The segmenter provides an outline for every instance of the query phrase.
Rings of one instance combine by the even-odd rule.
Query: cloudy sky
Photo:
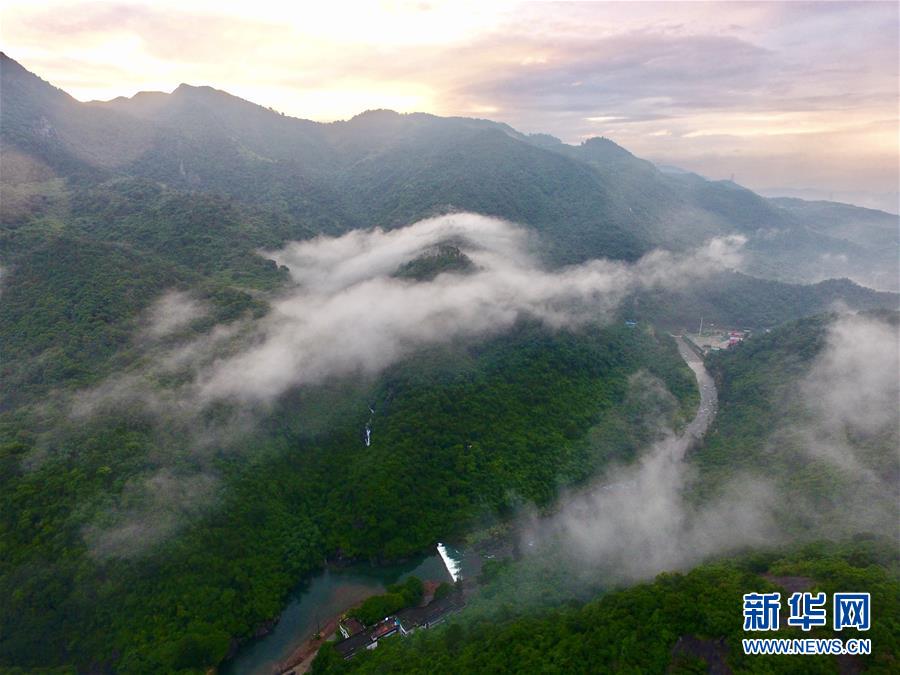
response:
[[[574,144],[594,135],[605,135],[646,158],[687,168],[714,178],[730,177],[754,189],[839,199],[897,210],[898,158],[898,3],[597,3],[419,2],[317,3],[132,0],[87,2],[6,0],[0,18],[2,49],[27,67],[82,100],[128,95],[146,89],[170,91],[180,83],[209,84],[292,115],[320,120],[344,119],[370,107],[484,117],[504,121],[525,132],[548,132]]]

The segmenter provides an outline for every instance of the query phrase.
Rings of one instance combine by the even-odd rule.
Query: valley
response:
[[[394,608],[425,596],[391,586],[414,575],[430,582],[448,579],[446,545],[465,553],[461,565],[467,606],[437,626],[345,660],[327,643],[312,672],[570,672],[581,669],[692,673],[706,662],[675,644],[706,645],[735,672],[753,669],[739,652],[740,594],[790,575],[806,576],[827,588],[859,582],[872,590],[880,651],[856,664],[883,673],[897,665],[897,456],[898,216],[843,204],[763,197],[735,183],[659,167],[600,135],[572,144],[484,119],[372,110],[329,124],[288,116],[212,87],[187,85],[105,101],[79,101],[3,53],[0,214],[0,670],[16,673],[271,673],[328,621],[373,595],[387,594]],[[834,661],[810,659],[809,672],[834,671]],[[702,358],[688,341],[702,319]],[[764,662],[772,672],[789,672],[799,661]]]
[[[285,632],[289,633],[293,652],[303,654],[299,647],[311,641],[319,624],[327,619],[333,624],[360,600],[360,573],[366,580],[386,577],[393,583],[401,579],[396,574],[396,566],[372,567],[362,567],[356,575],[340,570],[329,570],[314,578],[282,615],[271,634],[241,650],[236,657],[225,666],[223,673],[246,673],[250,675],[265,675],[306,672],[316,654],[315,650],[300,660],[285,657],[290,649],[285,646]],[[468,598],[478,593],[477,577],[484,562],[515,550],[523,550],[525,555],[530,555],[527,542],[518,542],[528,534],[511,529],[504,530],[502,537],[494,540],[481,540],[473,550],[463,552],[453,549],[455,557],[451,558],[443,544],[438,544],[438,555],[433,555],[405,574],[436,583],[449,581],[456,582],[461,570],[463,592]],[[677,338],[679,355],[694,373],[699,394],[699,402],[696,412],[680,434],[680,443],[675,446],[673,460],[680,462],[688,448],[701,439],[715,416],[716,400],[715,384],[695,352],[683,339]],[[606,484],[589,486],[586,490],[614,491],[626,486]],[[376,584],[367,587],[367,592],[372,594],[384,591],[384,585]],[[340,641],[342,636],[333,629],[326,639]]]
[[[832,508],[809,476],[827,472],[828,458],[792,448],[776,460],[755,440],[761,434],[746,429],[761,424],[777,429],[781,420],[801,422],[796,412],[782,407],[782,394],[797,400],[798,391],[786,383],[814,362],[815,350],[796,348],[822,340],[829,321],[816,318],[792,324],[750,341],[742,348],[716,356],[710,374],[720,392],[718,413],[706,438],[693,445],[683,463],[696,475],[687,481],[686,503],[666,503],[699,525],[705,521],[701,504],[711,502],[713,520],[731,519],[734,509],[768,510],[778,525],[753,546],[729,536],[706,522],[698,539],[676,519],[667,520],[649,504],[646,512],[679,529],[668,533],[651,528],[632,541],[607,541],[601,549],[577,546],[562,528],[541,529],[524,520],[525,545],[521,554],[503,554],[482,569],[478,594],[450,626],[428,631],[416,639],[387,639],[374,651],[343,662],[325,646],[311,671],[318,673],[423,672],[433,669],[517,672],[520,668],[549,662],[562,671],[576,663],[589,667],[660,671],[671,667],[707,670],[710,658],[738,672],[763,668],[776,672],[839,672],[832,657],[768,657],[762,665],[757,657],[741,656],[741,615],[714,609],[739,606],[742,587],[767,588],[783,591],[789,580],[803,577],[825,590],[864,582],[877,589],[879,612],[885,624],[878,632],[881,656],[849,658],[842,667],[889,673],[895,663],[893,622],[898,616],[897,548],[888,526],[893,516],[871,520],[869,510],[896,490],[896,430],[883,428],[852,440],[846,451],[872,466],[880,466],[878,477],[830,473]],[[635,510],[623,521],[635,531],[647,527],[637,502],[616,500],[615,493],[640,492],[641,473],[627,481],[600,484],[599,499],[566,498],[562,509],[578,518],[605,513],[607,521],[620,518],[610,507],[627,503]],[[661,574],[639,572],[637,583],[621,563],[637,568],[636,551],[645,550],[642,535],[653,548],[670,547],[672,536],[689,540],[680,565],[670,558]],[[761,478],[783,483],[760,504],[751,497]],[[856,329],[886,320],[896,329],[897,314],[861,317]],[[800,630],[784,627],[775,635],[797,637]],[[653,490],[666,492],[665,483],[654,473]],[[846,488],[864,493],[859,502],[847,498]],[[726,489],[735,472],[739,477],[734,492]],[[748,384],[756,393],[752,396],[736,393]],[[727,464],[715,459],[722,451],[731,454]],[[715,549],[704,549],[713,538],[721,538]],[[715,488],[726,493],[726,500],[718,501]],[[765,401],[777,402],[774,409],[765,409]],[[737,519],[726,527],[745,527]],[[661,465],[666,471],[676,465],[665,461]],[[758,473],[747,470],[758,461]],[[712,411],[712,396],[704,407]],[[824,628],[819,636],[834,635]]]

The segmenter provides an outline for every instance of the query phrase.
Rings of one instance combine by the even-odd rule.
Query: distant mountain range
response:
[[[729,181],[710,181],[691,173],[659,169],[605,138],[594,138],[574,147],[547,135],[524,135],[506,125],[485,120],[373,110],[341,122],[325,124],[286,116],[213,88],[181,85],[171,93],[141,92],[132,97],[82,103],[2,55],[3,223],[14,226],[53,209],[74,186],[95,188],[119,179],[146,179],[174,191],[220,195],[270,220],[291,224],[278,235],[297,237],[373,226],[394,227],[431,215],[465,209],[528,224],[542,234],[545,258],[552,263],[569,263],[600,256],[630,260],[655,247],[686,249],[712,236],[737,233],[747,236],[746,274],[802,284],[842,276],[877,289],[898,290],[898,216],[836,203],[764,198]]]
[[[891,214],[900,214],[900,191],[890,191],[886,192],[865,190],[836,191],[811,188],[796,188],[772,186],[773,187],[757,188],[759,194],[772,198],[795,198],[810,201],[842,202],[870,209],[886,211]]]

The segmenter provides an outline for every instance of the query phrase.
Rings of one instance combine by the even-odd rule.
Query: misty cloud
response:
[[[298,385],[317,383],[329,377],[377,373],[417,346],[445,342],[454,338],[494,333],[512,325],[520,315],[529,315],[557,328],[606,318],[627,293],[641,288],[682,287],[723,268],[738,265],[742,237],[715,239],[691,254],[677,255],[662,251],[651,252],[633,265],[601,259],[556,271],[542,269],[528,251],[528,232],[510,223],[474,214],[458,214],[426,220],[394,231],[356,231],[335,239],[322,237],[293,245],[270,255],[289,268],[297,285],[273,303],[271,313],[259,323],[255,345],[228,359],[219,360],[197,378],[197,395],[202,402],[222,398],[265,402]],[[409,259],[446,240],[456,241],[477,269],[469,275],[441,275],[428,283],[393,278],[389,275]]]
[[[814,497],[827,500],[811,503],[806,495],[785,490],[781,467],[771,474],[743,472],[733,476],[715,498],[699,503],[689,499],[694,474],[689,459],[683,460],[694,438],[702,435],[704,425],[694,426],[680,436],[670,433],[650,447],[634,465],[612,468],[589,488],[562,498],[556,511],[545,519],[534,519],[523,531],[523,549],[550,558],[578,580],[617,582],[648,579],[660,572],[687,568],[711,557],[753,545],[769,545],[806,538],[837,537],[868,530],[895,537],[900,508],[900,453],[888,450],[900,447],[900,356],[897,324],[861,315],[844,314],[830,324],[824,348],[802,379],[787,383],[785,407],[790,406],[789,426],[757,441],[799,469],[804,455],[823,482]],[[803,531],[787,531],[786,514],[805,523]]]
[[[148,312],[148,324],[145,330],[147,336],[154,339],[165,337],[188,326],[191,322],[208,314],[208,309],[204,304],[189,293],[182,291],[170,291],[157,300]]]
[[[686,438],[671,434],[651,447],[635,466],[624,467],[609,473],[602,485],[565,502],[559,512],[528,536],[540,539],[539,552],[549,546],[563,551],[563,564],[570,565],[578,576],[600,576],[611,581],[633,581],[651,578],[661,571],[683,569],[716,554],[721,554],[751,544],[770,544],[777,540],[773,516],[768,506],[774,499],[773,486],[765,480],[744,478],[731,484],[714,502],[698,506],[691,505],[685,493],[692,470],[682,459]]]
[[[173,533],[189,519],[196,517],[213,504],[218,492],[218,479],[212,474],[201,472],[179,472],[166,468],[155,473],[132,480],[125,486],[117,507],[103,514],[101,521],[86,528],[83,534],[92,554],[99,558],[115,557],[129,557],[157,544]]]
[[[211,455],[232,446],[254,428],[254,421],[286,391],[335,379],[373,376],[419,347],[494,334],[511,326],[525,314],[558,328],[607,319],[625,295],[642,288],[686,286],[716,271],[739,264],[742,237],[713,239],[689,255],[654,251],[633,264],[600,259],[554,271],[541,268],[530,248],[536,244],[528,230],[499,219],[464,213],[425,220],[397,230],[354,231],[338,238],[324,237],[292,244],[268,255],[290,268],[294,283],[272,300],[270,312],[262,319],[221,325],[201,337],[169,347],[151,343],[143,369],[117,376],[74,397],[71,414],[79,419],[124,406],[154,421],[164,451],[159,453],[157,473],[135,483],[143,508],[121,508],[115,525],[91,530],[88,537],[98,555],[133,553],[159,538],[148,531],[169,531],[182,512],[163,509],[176,484],[215,484]],[[453,241],[472,261],[476,270],[467,274],[442,274],[430,281],[415,281],[391,276],[404,263],[444,241]],[[160,335],[172,330],[199,312],[196,302],[184,294],[167,293],[150,310],[149,322]],[[195,470],[172,474],[179,446],[193,458]]]
[[[631,465],[611,467],[589,488],[562,497],[558,507],[550,517],[534,521],[524,531],[525,551],[535,550],[542,556],[550,555],[571,572],[573,579],[595,581],[599,578],[615,582],[647,579],[664,570],[682,569],[713,555],[753,543],[771,542],[776,529],[768,505],[772,503],[773,489],[768,481],[746,477],[736,478],[714,502],[694,505],[686,495],[694,474],[685,457],[694,443],[704,435],[715,414],[717,403],[714,383],[695,354],[682,343],[679,348],[697,377],[702,397],[698,414],[680,435],[661,429],[662,436]]]
[[[773,447],[785,449],[796,454],[799,466],[804,464],[827,480],[829,494],[814,505],[788,499],[791,508],[806,520],[834,535],[856,531],[874,531],[889,535],[897,533],[896,523],[900,520],[900,335],[896,323],[866,315],[843,314],[831,324],[824,347],[809,372],[788,394],[794,401],[790,424],[774,432],[771,441]]]
[[[713,239],[692,253],[680,254],[654,250],[633,264],[601,259],[553,271],[542,268],[530,250],[538,243],[529,230],[496,218],[462,213],[424,220],[397,230],[354,231],[340,237],[322,237],[289,245],[279,251],[264,253],[289,268],[294,283],[271,301],[270,312],[259,321],[222,325],[194,340],[153,351],[149,367],[116,377],[89,391],[79,393],[73,411],[83,417],[100,408],[133,401],[155,414],[197,414],[217,400],[266,405],[292,387],[319,383],[329,378],[376,374],[420,346],[495,333],[511,326],[524,314],[556,327],[573,326],[586,321],[604,321],[626,295],[641,288],[684,287],[723,269],[738,266],[744,238],[735,236]],[[453,241],[474,262],[475,271],[467,275],[443,274],[430,281],[415,281],[391,276],[402,264],[445,241]],[[166,334],[198,314],[201,305],[183,293],[167,293],[150,309],[148,321],[155,334]],[[183,382],[174,388],[159,385],[161,378],[178,374]]]
[[[531,252],[537,243],[526,230],[508,222],[471,213],[429,219],[395,231],[370,230],[294,243],[268,255],[290,268],[293,283],[271,302],[271,311],[259,321],[222,325],[198,339],[170,348],[155,348],[152,368],[111,380],[79,397],[80,415],[131,401],[156,418],[172,446],[188,442],[196,470],[174,473],[164,452],[158,472],[135,481],[113,524],[97,524],[85,533],[97,556],[132,554],[159,540],[212,499],[217,479],[205,456],[238,440],[279,396],[293,388],[318,384],[333,378],[371,377],[421,346],[501,332],[525,314],[556,328],[609,318],[623,296],[642,288],[688,285],[717,270],[739,264],[741,239],[714,239],[688,255],[656,251],[633,263],[598,260],[556,270],[543,269]],[[780,493],[777,480],[765,475],[737,475],[712,502],[696,504],[685,495],[695,475],[683,454],[706,429],[703,415],[680,436],[667,432],[632,465],[611,469],[593,488],[565,497],[556,513],[525,530],[539,549],[557,548],[575,570],[625,580],[645,579],[662,570],[684,568],[710,556],[751,544],[779,541],[778,515],[784,509],[807,514],[810,521],[826,527],[828,516],[793,496]],[[800,447],[812,458],[850,472],[865,489],[855,498],[842,496],[842,506],[855,514],[851,528],[872,528],[896,513],[896,466],[884,476],[848,442],[848,435],[896,433],[898,350],[895,327],[877,320],[847,315],[831,325],[825,347],[792,396],[804,412],[789,429],[773,431],[771,451]],[[391,276],[404,263],[444,241],[452,241],[474,262],[474,273],[445,274],[421,283]],[[170,507],[168,498],[197,484],[201,487],[183,509]],[[180,317],[191,301],[169,294],[153,310],[170,305]],[[161,374],[187,373],[178,387],[161,386]],[[708,377],[701,373],[706,410],[714,410]],[[209,418],[203,412],[224,402],[230,413]]]
[[[835,321],[829,331],[825,348],[801,387],[807,406],[829,431],[844,430],[877,433],[896,428],[900,411],[900,345],[896,326],[880,320],[859,316],[845,315]]]

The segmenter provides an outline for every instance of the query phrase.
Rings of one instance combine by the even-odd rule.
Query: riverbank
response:
[[[282,675],[301,675],[307,672],[320,648],[323,644],[334,637],[337,631],[342,616],[329,618],[322,627],[321,632],[312,638],[292,653],[286,661],[279,664],[274,671]],[[358,603],[355,607],[362,603]]]
[[[300,583],[291,596],[286,606],[268,634],[245,643],[236,654],[223,664],[219,670],[220,675],[273,675],[281,665],[290,662],[324,626],[330,617],[339,617],[349,609],[359,604],[369,597],[385,592],[387,586],[413,575],[423,580],[450,581],[442,560],[436,553],[403,563],[374,566],[364,563],[327,568]]]
[[[335,639],[341,621],[346,614],[362,605],[362,600],[354,605],[331,617],[319,628],[319,632],[312,637],[299,647],[284,661],[278,665],[274,672],[280,675],[301,675],[307,672],[322,645],[330,640]],[[424,587],[423,599],[419,607],[426,607],[434,598],[435,592],[443,581],[427,580],[422,582]]]

